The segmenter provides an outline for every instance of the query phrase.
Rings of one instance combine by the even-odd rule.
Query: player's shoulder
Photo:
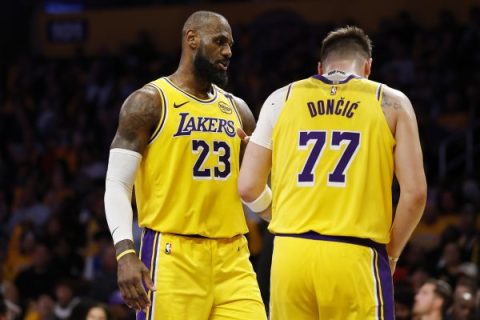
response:
[[[383,89],[382,90],[381,105],[384,112],[390,110],[398,114],[406,114],[413,115],[414,113],[413,107],[408,97],[401,91],[393,88],[386,85],[382,85]]]
[[[316,80],[314,76],[312,76],[298,80],[295,81],[291,83],[286,87],[295,88],[309,88],[317,86],[320,82],[321,83],[320,81]]]
[[[247,103],[241,98],[228,91],[217,86],[213,84],[214,90],[216,90],[218,94],[228,99],[233,102],[238,109],[242,110],[246,108],[249,109]]]
[[[262,106],[260,117],[262,117],[262,114],[267,117],[272,117],[276,119],[281,112],[284,108],[287,101],[290,95],[291,90],[293,83],[289,84],[279,88],[274,91],[267,97]]]
[[[123,103],[120,111],[120,115],[121,119],[128,119],[132,118],[143,119],[148,119],[147,123],[154,121],[159,118],[162,112],[163,104],[160,95],[159,91],[154,87],[148,84],[147,84],[142,87],[135,90],[127,97]]]
[[[409,100],[407,96],[401,91],[397,89],[391,87],[385,84],[381,84],[382,86],[382,100],[383,102],[386,98],[388,102],[389,101],[395,101],[401,103],[409,102]]]
[[[121,108],[119,118],[120,125],[123,129],[130,128],[126,130],[135,130],[139,128],[147,128],[148,130],[156,126],[162,114],[162,102],[158,92],[155,88],[146,85],[134,91],[125,99],[125,100]]]
[[[384,83],[373,80],[363,77],[355,75],[350,83],[351,83],[354,87],[361,88],[361,91],[370,93],[374,93],[378,100],[380,100],[382,92],[386,86]]]
[[[325,78],[318,75],[312,75],[312,76],[295,81],[291,83],[288,87],[288,91],[289,95],[292,91],[298,92],[300,90],[304,91],[302,90],[313,91],[318,90],[319,87],[331,86],[334,82],[330,82]]]
[[[213,84],[214,90],[216,90],[218,94],[223,96],[231,101],[234,107],[238,112],[244,129],[248,133],[252,133],[255,126],[255,119],[247,103],[241,98]]]
[[[157,88],[149,83],[134,91],[127,97],[126,102],[130,102],[130,104],[135,105],[140,105],[140,106],[145,104],[150,105],[161,105],[161,100],[159,92]]]
[[[267,99],[267,101],[277,102],[278,101],[286,101],[294,84],[299,82],[300,81],[295,81],[277,89],[272,92]]]
[[[213,89],[218,93],[223,96],[229,99],[240,99],[237,96],[230,92],[214,84],[212,84]]]
[[[168,78],[164,76],[160,76],[160,77],[153,79],[146,83],[143,87],[152,87],[157,89],[158,90],[162,90],[162,88],[168,83]]]
[[[360,81],[366,84],[368,84],[374,86],[383,86],[381,87],[387,86],[384,83],[373,80],[368,78],[360,77],[357,76],[356,79],[358,81]]]

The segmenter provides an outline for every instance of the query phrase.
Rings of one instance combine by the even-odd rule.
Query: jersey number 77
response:
[[[340,150],[342,145],[346,145],[344,151],[340,154],[337,162],[328,175],[327,182],[327,186],[342,187],[346,186],[347,180],[346,176],[349,168],[359,149],[361,138],[360,132],[344,131],[331,131],[330,150]],[[310,152],[302,169],[297,178],[297,184],[300,186],[314,186],[316,178],[315,171],[327,143],[328,131],[300,131],[298,149],[301,150],[307,150],[309,145],[314,144]]]

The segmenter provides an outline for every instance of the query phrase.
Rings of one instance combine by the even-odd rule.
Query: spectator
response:
[[[80,280],[83,272],[84,260],[75,250],[68,239],[68,235],[61,235],[51,246],[53,249],[52,265],[56,272],[57,278],[69,278],[73,279]]]
[[[451,287],[445,282],[441,280],[430,279],[422,286],[415,296],[415,302],[413,308],[413,313],[417,318],[419,320],[440,320],[444,319],[444,315],[450,304],[452,296]]]
[[[450,286],[454,286],[457,278],[461,273],[461,254],[459,246],[456,242],[449,242],[444,246],[442,255],[440,258],[438,266],[438,278],[442,279],[450,284]]]
[[[451,307],[448,312],[447,320],[474,320],[475,316],[475,296],[476,292],[475,283],[471,279],[465,278],[461,278],[458,282],[455,288],[453,296],[453,303]]]
[[[15,280],[15,284],[18,289],[20,298],[21,305],[27,306],[29,300],[35,300],[40,296],[45,294],[51,297],[53,296],[52,285],[55,283],[56,277],[55,273],[51,269],[50,261],[51,253],[49,248],[43,242],[38,242],[35,246],[33,253],[31,266],[20,273],[18,275]]]
[[[113,319],[111,313],[106,305],[102,304],[96,304],[89,309],[87,315],[86,320],[109,320]]]
[[[32,256],[35,246],[36,236],[33,230],[32,222],[26,221],[16,226],[10,236],[6,256],[4,275],[7,280],[14,280],[18,273],[32,264]]]
[[[25,320],[56,320],[54,312],[54,301],[50,296],[45,294],[41,294],[36,300],[30,304],[30,307],[25,316]]]
[[[109,297],[116,291],[118,287],[117,282],[117,265],[115,249],[111,243],[107,244],[100,253],[99,260],[100,258],[100,265],[93,280],[92,285],[90,292],[90,297],[98,301],[104,302],[108,302]]]
[[[69,319],[72,313],[72,311],[75,307],[80,301],[79,297],[75,297],[74,290],[70,281],[66,280],[62,280],[56,283],[55,290],[55,295],[56,299],[54,307],[54,314],[57,319]]]
[[[13,283],[8,281],[4,281],[0,286],[0,297],[1,295],[0,302],[3,299],[7,309],[7,319],[10,320],[16,319],[18,317],[22,314],[22,309],[18,305],[18,293],[16,288]]]
[[[401,284],[396,286],[394,293],[395,307],[395,320],[409,320],[412,318],[413,296],[413,291],[408,284]]]
[[[18,197],[16,202],[16,209],[12,213],[11,217],[8,223],[8,230],[11,232],[17,224],[29,220],[34,224],[36,231],[40,231],[44,224],[47,220],[51,213],[51,210],[39,201],[36,188],[35,182],[30,182],[22,188],[18,190]]]

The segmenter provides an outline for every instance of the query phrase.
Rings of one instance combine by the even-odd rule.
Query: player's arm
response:
[[[272,164],[272,131],[285,102],[288,91],[288,87],[284,87],[275,91],[267,98],[262,107],[257,126],[247,146],[240,171],[238,183],[238,191],[243,201],[250,209],[258,214],[266,221],[270,221],[271,217],[271,208],[272,194],[270,189],[267,184],[268,177],[270,173]]]
[[[142,284],[143,279],[148,289],[153,290],[153,284],[149,276],[149,272],[145,265],[138,259],[133,241],[132,230],[133,214],[131,204],[132,191],[136,173],[146,146],[150,137],[157,126],[161,113],[161,100],[156,89],[150,86],[146,86],[131,94],[125,101],[121,109],[119,117],[119,123],[116,134],[111,145],[106,181],[105,202],[105,209],[107,221],[114,241],[118,263],[118,282],[121,293],[127,305],[138,310],[146,309],[150,304],[148,297]]]
[[[243,167],[243,160],[246,148],[247,148],[250,137],[255,129],[256,124],[255,119],[250,109],[246,103],[241,99],[235,98],[236,103],[242,120],[243,128],[238,128],[237,133],[243,142],[241,146],[240,154],[242,167]],[[271,218],[271,207],[269,204],[266,209],[260,212],[256,212],[261,218],[269,222]],[[265,182],[266,191],[264,191],[268,193],[270,190]],[[242,198],[243,202],[248,205],[246,200]],[[266,180],[268,178],[269,173],[268,171]],[[252,210],[252,207],[249,208]]]
[[[391,238],[390,242],[387,246],[387,251],[391,259],[391,265],[395,266],[395,261],[400,255],[407,242],[422,216],[426,202],[427,186],[423,164],[423,160],[416,118],[413,108],[408,98],[401,92],[387,87],[384,91],[382,106],[389,122],[389,115],[393,115],[396,119],[395,123],[394,134],[396,141],[396,146],[394,152],[395,174],[400,186],[400,198],[396,209],[395,216],[390,234]]]
[[[264,220],[269,221],[271,220],[271,191],[267,184],[268,177],[271,169],[271,163],[272,151],[269,149],[250,141],[247,145],[239,175],[238,184],[238,189],[240,196],[245,204],[253,211],[260,215]]]

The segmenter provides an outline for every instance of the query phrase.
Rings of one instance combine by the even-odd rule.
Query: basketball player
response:
[[[449,284],[441,280],[429,279],[419,290],[415,296],[415,302],[413,308],[413,312],[415,316],[415,319],[422,320],[442,320],[446,311],[450,305],[452,300],[452,291]],[[461,318],[465,319],[469,320],[466,318]]]
[[[255,125],[253,117],[244,101],[220,89],[227,81],[227,70],[232,53],[231,48],[233,42],[231,29],[225,17],[212,12],[199,11],[192,14],[185,23],[182,34],[182,52],[179,67],[172,75],[157,79],[131,94],[124,103],[121,110],[118,129],[111,146],[106,182],[105,205],[107,219],[115,245],[118,263],[118,281],[121,293],[127,305],[137,310],[137,319],[267,319],[253,269],[249,261],[249,253],[244,235],[248,230],[237,188],[241,139],[236,136],[236,129],[241,127],[251,132]],[[139,260],[132,240],[132,210],[130,202],[134,184],[139,223],[144,229]]]
[[[271,203],[272,218],[269,229],[275,236],[271,280],[271,319],[393,319],[393,294],[391,274],[406,242],[420,219],[425,204],[426,184],[416,119],[412,106],[405,94],[379,83],[368,80],[372,63],[370,38],[360,29],[353,26],[334,30],[323,40],[318,75],[295,82],[272,93],[263,105],[257,126],[247,147],[239,178],[239,191],[242,198],[250,208],[268,218]],[[399,182],[401,193],[393,224],[391,187],[394,172]],[[274,197],[266,183],[270,170]]]

